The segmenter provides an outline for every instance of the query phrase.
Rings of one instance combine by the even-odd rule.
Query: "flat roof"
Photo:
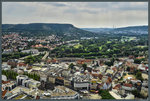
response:
[[[51,94],[51,96],[71,96],[76,94],[77,92],[74,91],[70,89],[63,86],[57,86],[56,89],[63,90],[59,92],[53,91]],[[65,92],[62,92],[63,91]]]

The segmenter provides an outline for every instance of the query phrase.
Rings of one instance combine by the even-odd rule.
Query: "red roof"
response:
[[[98,77],[100,75],[98,74],[92,74],[93,77]]]
[[[2,79],[2,84],[6,84],[11,82],[9,81],[3,81]]]
[[[113,67],[112,70],[116,71],[117,70],[116,67]]]
[[[128,87],[132,87],[132,84],[125,83],[124,86]]]
[[[21,62],[17,64],[21,67],[22,66],[26,66],[28,65],[22,62]]]
[[[3,90],[5,91],[2,91],[2,98],[4,98],[4,97],[7,92],[7,90]]]
[[[113,81],[112,80],[109,76],[106,82],[108,84],[109,84]]]
[[[51,60],[51,62],[56,63],[56,61],[58,60],[55,59]]]
[[[57,79],[61,80],[65,79],[62,77],[57,77]]]
[[[89,59],[84,59],[86,60],[78,60],[77,62],[78,64],[82,64],[87,63],[93,61]]]
[[[136,57],[136,59],[141,59],[146,57],[142,56],[140,57]]]
[[[40,99],[40,96],[36,96],[36,99]]]
[[[110,77],[108,77],[109,82],[112,82],[112,78]]]
[[[99,76],[99,79],[102,79],[103,75],[99,74],[98,78]]]
[[[49,63],[56,63],[58,61],[56,59],[52,59],[51,61],[50,59],[46,61]]]
[[[117,89],[121,88],[121,85],[119,84],[117,85],[112,89]]]

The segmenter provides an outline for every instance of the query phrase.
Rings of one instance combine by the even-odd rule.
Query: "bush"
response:
[[[16,80],[16,76],[18,76],[18,74],[16,72],[8,70],[2,70],[2,74],[4,75],[9,79]]]
[[[142,73],[139,71],[136,73],[136,78],[142,81],[143,81]]]
[[[108,90],[99,90],[99,93],[103,100],[104,99],[115,99],[109,92]]]
[[[136,59],[135,58],[134,63],[140,64],[141,63],[140,59]]]

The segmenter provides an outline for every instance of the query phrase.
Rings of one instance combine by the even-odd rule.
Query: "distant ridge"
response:
[[[134,26],[122,27],[114,29],[116,30],[138,30],[136,29],[141,30],[148,30],[148,26],[146,25],[142,25],[144,26]]]
[[[116,34],[120,34],[124,33],[125,35],[125,33],[130,34],[148,34],[148,26],[146,25],[142,25],[144,26],[130,26],[126,27],[114,28],[81,28],[81,29],[92,32],[99,33],[107,33]]]
[[[2,32],[12,32],[25,33],[22,35],[27,36],[45,36],[53,34],[55,35],[62,36],[66,36],[64,37],[68,36],[68,37],[70,36],[75,38],[84,37],[86,36],[89,37],[95,36],[95,33],[83,30],[76,27],[71,24],[67,24],[51,23],[32,23],[28,24],[3,24],[2,27]]]

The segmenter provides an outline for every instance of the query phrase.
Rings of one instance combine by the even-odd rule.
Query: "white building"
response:
[[[90,81],[89,80],[91,79],[91,75],[87,73],[86,75],[75,75],[75,77],[73,77],[72,81],[73,79],[73,85],[74,89],[87,89],[88,90],[90,85]]]
[[[2,91],[6,90],[10,91],[16,87],[16,82],[14,81],[2,81]]]
[[[28,67],[28,65],[22,62],[21,62],[19,63],[18,63],[17,67],[18,71],[19,69],[23,70]]]
[[[104,83],[102,87],[100,88],[102,89],[106,89],[104,90],[110,89],[111,85],[111,83]]]
[[[132,84],[124,84],[122,87],[122,89],[129,91],[135,90],[135,87],[132,86]]]
[[[24,81],[28,79],[28,76],[24,75],[19,75],[15,78],[17,78],[17,85],[24,85]]]
[[[5,49],[2,54],[9,54],[13,52],[13,49]]]
[[[2,81],[7,81],[7,77],[4,75],[2,75]]]
[[[39,87],[41,83],[38,81],[28,78],[28,76],[24,75],[21,75],[17,76],[17,84],[20,85],[24,86],[25,87],[31,88],[35,88]]]
[[[51,93],[51,99],[79,99],[79,93],[75,91],[70,89],[63,86],[59,86],[55,87],[55,88]]]
[[[2,64],[2,70],[11,70],[11,66],[6,64]]]
[[[31,88],[36,88],[40,86],[42,84],[40,82],[32,79],[29,79],[25,80],[23,85],[26,87]]]
[[[82,89],[87,88],[85,89],[89,90],[89,87],[90,83],[88,82],[74,82],[74,85],[73,85],[75,89]]]
[[[34,54],[38,54],[39,51],[36,49],[30,49],[28,50],[23,50],[20,52],[25,53],[29,53]]]

